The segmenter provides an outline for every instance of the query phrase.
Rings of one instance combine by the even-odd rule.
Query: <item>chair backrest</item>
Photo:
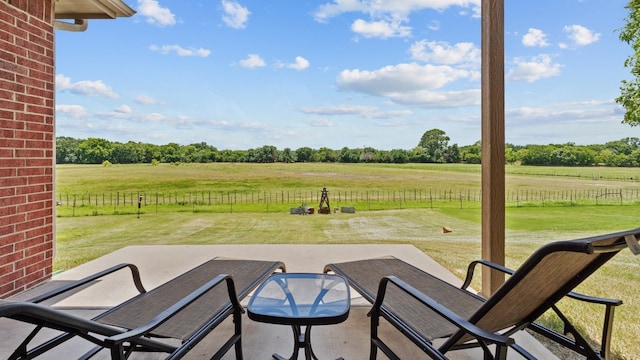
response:
[[[637,246],[640,229],[568,241],[553,242],[542,247],[528,258],[520,267],[469,319],[473,323],[488,331],[496,331],[528,324],[536,319],[620,251],[628,246]],[[458,343],[470,340],[461,333],[453,336]]]

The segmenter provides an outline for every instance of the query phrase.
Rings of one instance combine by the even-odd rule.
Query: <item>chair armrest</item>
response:
[[[469,322],[434,300],[397,277],[393,276],[386,276],[380,280],[376,300],[370,313],[372,316],[374,312],[380,312],[386,292],[387,284],[390,282],[436,313],[462,330],[479,340],[494,344],[505,346],[510,346],[515,342],[512,338],[484,330]]]
[[[37,303],[47,300],[94,281],[124,268],[129,268],[132,274],[132,278],[137,290],[141,293],[145,293],[146,291],[141,281],[139,270],[134,264],[123,263],[112,267],[68,284],[27,300],[28,302]]]
[[[567,297],[577,300],[590,303],[606,305],[613,306],[617,306],[622,305],[623,301],[618,299],[604,298],[592,296],[571,291],[567,295]]]
[[[506,267],[490,261],[482,259],[476,260],[471,262],[468,267],[466,277],[464,283],[460,288],[465,289],[469,287],[473,278],[474,273],[476,265],[480,264],[500,271],[509,275],[513,275],[515,271]]]
[[[105,339],[105,342],[115,344],[137,339],[148,334],[170,319],[212,289],[224,281],[226,282],[227,287],[231,303],[231,307],[244,314],[244,310],[239,301],[236,295],[235,286],[231,275],[221,274],[186,296],[179,301],[150,320],[146,323],[134,329]],[[225,308],[225,312],[229,308]]]

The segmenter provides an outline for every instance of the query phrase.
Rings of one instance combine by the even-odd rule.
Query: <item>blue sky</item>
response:
[[[453,143],[464,146],[480,140],[480,0],[125,0],[137,13],[133,17],[90,21],[86,32],[56,31],[56,135],[80,138],[98,137],[112,141],[163,144],[174,142],[182,145],[205,142],[220,149],[246,149],[272,145],[279,149],[304,147],[355,148],[369,146],[379,149],[413,149],[425,131],[436,128],[444,130]],[[621,124],[624,110],[615,103],[621,80],[631,78],[623,63],[632,50],[618,39],[618,31],[624,24],[627,0],[506,0],[505,5],[505,131],[506,141],[518,145],[559,143],[600,144],[629,136],[640,137],[640,128]]]

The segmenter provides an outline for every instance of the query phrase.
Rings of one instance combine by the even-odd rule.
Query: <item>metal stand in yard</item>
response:
[[[321,195],[320,203],[318,207],[318,213],[323,214],[330,214],[330,208],[328,194],[326,187],[323,187]]]

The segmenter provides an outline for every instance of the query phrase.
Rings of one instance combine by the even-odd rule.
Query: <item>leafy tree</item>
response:
[[[325,147],[321,147],[316,154],[316,159],[313,161],[326,162],[336,162],[338,158],[338,153],[334,150]]]
[[[112,147],[112,143],[107,140],[103,139],[95,138],[89,138],[82,141],[78,145],[78,156],[81,163],[86,164],[101,164],[105,160],[109,160],[111,156]]]
[[[422,136],[419,142],[418,146],[423,148],[426,152],[428,157],[428,162],[445,162],[445,154],[447,150],[448,144],[450,139],[443,130],[437,129],[433,129],[425,132]]]
[[[56,137],[56,164],[72,164],[77,162],[78,158],[78,145],[80,144],[81,140],[70,137]]]
[[[360,161],[361,155],[361,151],[358,149],[350,149],[347,147],[343,147],[339,155],[339,161],[343,163],[357,163]]]
[[[293,163],[297,161],[297,159],[296,152],[293,151],[288,147],[284,149],[283,150],[279,155],[280,161],[287,163]]]
[[[429,155],[425,149],[420,146],[418,146],[413,149],[412,150],[410,157],[410,161],[412,162],[419,163],[426,163],[430,161],[430,159]]]
[[[459,163],[461,159],[461,155],[460,150],[457,144],[452,144],[454,145],[448,146],[447,151],[444,156],[445,161],[448,163]]]
[[[302,148],[298,148],[295,152],[296,152],[297,160],[300,162],[306,162],[311,161],[314,151],[314,150],[309,147],[300,147]]]
[[[277,147],[269,145],[265,145],[261,148],[256,150],[256,162],[263,163],[272,163],[278,161],[278,156]]]
[[[161,161],[167,163],[180,162],[182,157],[180,144],[174,143],[169,143],[161,147]]]
[[[621,95],[615,99],[617,103],[624,107],[626,111],[622,122],[630,125],[635,126],[640,124],[640,64],[638,60],[640,57],[640,0],[630,0],[625,7],[629,12],[625,20],[626,24],[620,30],[619,39],[631,46],[633,52],[624,62],[624,66],[631,69],[630,72],[634,79],[628,80],[622,80],[620,89]]]
[[[388,157],[390,163],[403,164],[408,163],[410,159],[410,154],[407,150],[399,149],[393,149],[387,153],[387,157]]]
[[[466,146],[461,149],[461,160],[466,163],[471,164],[481,164],[481,143],[482,142],[478,141],[472,145]]]

